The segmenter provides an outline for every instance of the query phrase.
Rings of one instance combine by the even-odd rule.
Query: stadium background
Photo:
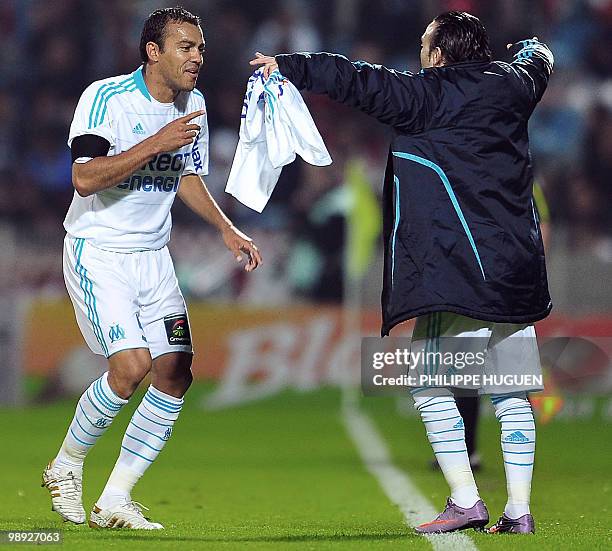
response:
[[[238,269],[217,235],[177,201],[173,210],[174,230],[170,245],[181,285],[190,306],[197,384],[190,396],[191,416],[223,426],[190,438],[203,470],[214,474],[216,462],[232,461],[232,441],[248,416],[277,427],[273,436],[253,422],[255,461],[283,470],[274,460],[293,431],[273,424],[278,417],[302,430],[300,446],[288,450],[323,463],[335,462],[323,452],[336,446],[335,422],[346,440],[346,430],[338,422],[339,388],[358,363],[359,334],[377,334],[381,263],[377,215],[371,214],[371,198],[380,196],[388,142],[387,130],[373,120],[314,95],[306,99],[335,163],[329,168],[316,168],[299,161],[285,168],[268,208],[260,215],[248,210],[223,192],[236,144],[240,111],[252,52],[331,51],[401,69],[418,70],[419,37],[427,24],[440,11],[459,8],[480,16],[489,31],[495,59],[507,59],[505,44],[536,35],[549,44],[557,59],[550,86],[529,125],[536,177],[547,199],[551,225],[547,258],[554,314],[539,325],[540,336],[594,336],[609,353],[612,331],[612,220],[610,175],[612,163],[612,2],[604,0],[428,0],[411,2],[398,0],[182,1],[202,18],[207,51],[198,86],[206,97],[210,130],[210,190],[233,221],[255,239],[264,255],[265,267],[249,275]],[[2,440],[15,443],[15,463],[24,440],[41,437],[35,418],[54,419],[45,429],[44,449],[32,447],[31,464],[23,464],[23,481],[13,483],[16,503],[46,527],[54,524],[42,496],[30,490],[27,480],[56,451],[74,403],[70,400],[105,366],[82,343],[63,284],[61,271],[62,221],[72,196],[67,132],[79,94],[93,80],[132,71],[139,65],[138,46],[142,22],[162,2],[106,0],[4,0],[0,5],[0,289],[0,353],[0,412]],[[541,422],[550,432],[541,439],[544,459],[565,452],[576,492],[597,497],[595,509],[609,518],[610,486],[603,467],[609,467],[612,375],[608,354],[604,363],[576,362],[576,350],[564,369],[548,371],[550,396],[536,404]],[[374,419],[392,420],[382,428],[398,463],[403,464],[438,507],[445,487],[424,468],[431,452],[406,400],[373,398],[362,404]],[[353,517],[356,533],[338,541],[324,535],[319,544],[338,545],[402,545],[407,529],[387,504],[392,526],[379,541]],[[486,408],[481,439],[491,484],[501,472],[488,465],[498,461],[496,427]],[[572,434],[582,443],[593,486],[577,475],[581,455],[563,447]],[[281,538],[300,531],[289,513],[283,530],[264,545],[306,542]],[[180,450],[190,448],[177,431],[175,450],[169,445],[167,469]],[[103,439],[112,462],[119,433]],[[370,485],[372,508],[387,499]],[[315,518],[328,514],[305,498]],[[0,512],[0,527],[11,527],[10,518]],[[497,480],[498,499],[503,502],[503,487]],[[273,511],[290,496],[278,496]],[[154,487],[152,474],[144,491]],[[608,453],[608,462],[593,456]],[[559,528],[550,520],[551,534]]]

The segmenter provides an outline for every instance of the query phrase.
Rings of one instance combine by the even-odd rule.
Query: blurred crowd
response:
[[[332,302],[342,297],[343,251],[347,203],[343,188],[346,162],[359,158],[374,191],[380,195],[388,144],[387,129],[364,116],[315,95],[306,98],[335,163],[329,168],[315,168],[298,161],[285,169],[268,208],[260,215],[248,210],[223,192],[235,149],[245,84],[251,70],[248,63],[256,50],[269,54],[297,51],[330,51],[404,70],[419,70],[420,37],[429,20],[442,11],[458,8],[480,16],[489,32],[495,59],[507,59],[506,44],[536,35],[551,46],[556,58],[555,75],[531,122],[531,146],[538,179],[549,203],[553,227],[566,235],[568,245],[612,262],[611,186],[612,154],[612,2],[605,0],[308,0],[185,0],[182,5],[202,17],[206,46],[205,62],[198,85],[206,97],[210,130],[210,174],[206,181],[214,196],[236,224],[257,237],[266,258],[266,270],[248,281],[235,267],[216,236],[177,200],[173,213],[174,229],[172,244],[178,273],[188,294],[226,298],[237,294],[246,301],[282,302],[293,296]],[[70,153],[66,144],[68,129],[80,93],[91,81],[133,71],[140,64],[138,49],[142,22],[151,11],[165,5],[151,0],[2,0],[0,8],[0,241],[14,253],[11,283],[37,288],[62,289],[61,262],[62,221],[72,196]]]

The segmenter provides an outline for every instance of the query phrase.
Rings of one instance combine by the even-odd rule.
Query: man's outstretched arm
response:
[[[430,118],[433,104],[431,91],[423,75],[417,75],[390,70],[380,65],[373,65],[363,62],[351,62],[344,56],[326,53],[306,53],[284,54],[273,57],[259,54],[249,63],[254,66],[262,66],[266,77],[276,68],[299,89],[305,89],[317,94],[325,94],[333,100],[358,109],[384,123],[406,131],[417,131],[423,129]]]

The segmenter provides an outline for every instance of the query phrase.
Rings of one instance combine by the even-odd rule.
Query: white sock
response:
[[[54,467],[74,470],[81,474],[85,457],[101,435],[106,431],[119,411],[127,402],[113,392],[108,383],[108,371],[89,386],[79,399],[74,416],[62,445],[53,463]]]
[[[465,440],[464,424],[458,410],[453,396],[439,396],[437,397],[415,397],[415,407],[420,413],[426,428],[428,439],[432,446],[439,465],[450,488],[452,501],[461,508],[470,508],[480,499],[470,465]]]
[[[491,397],[495,410],[496,416],[501,424],[501,444],[506,475],[508,498],[504,511],[509,518],[516,519],[530,512],[530,501],[531,483],[535,452],[535,424],[531,406],[524,393],[511,395],[497,395]]]
[[[130,500],[133,487],[156,458],[171,435],[173,426],[179,415],[183,404],[183,398],[177,398],[167,394],[150,385],[142,401],[136,410],[127,428],[122,442],[120,454],[97,505],[103,509],[122,501]]]

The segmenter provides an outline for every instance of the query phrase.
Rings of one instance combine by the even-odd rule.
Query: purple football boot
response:
[[[504,513],[495,524],[488,529],[488,533],[520,533],[524,534],[529,533],[535,533],[535,525],[533,517],[531,514],[526,514],[516,519],[511,519]]]
[[[489,515],[486,506],[482,500],[478,500],[475,505],[469,508],[462,508],[452,502],[451,498],[448,497],[445,510],[437,516],[435,520],[420,525],[415,528],[415,531],[420,534],[430,534],[451,532],[470,528],[479,529],[483,529],[489,520]]]

